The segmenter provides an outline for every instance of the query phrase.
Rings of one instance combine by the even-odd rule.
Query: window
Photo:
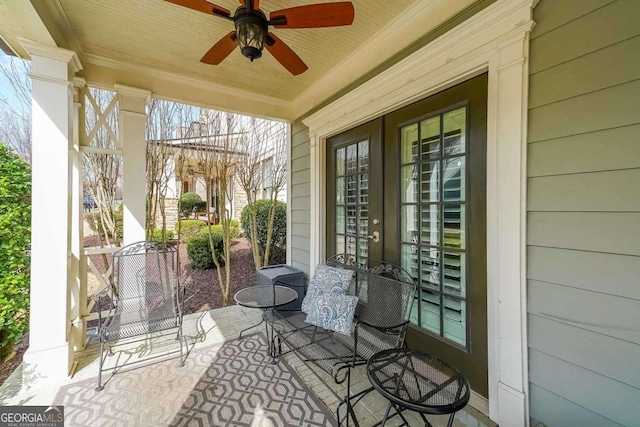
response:
[[[261,187],[262,197],[265,198],[271,198],[273,189],[272,190],[273,184],[273,159],[271,158],[264,161],[262,169]]]
[[[367,266],[369,243],[368,236],[369,206],[368,194],[369,180],[368,170],[369,162],[369,141],[365,140],[357,143],[351,144],[336,150],[336,180],[335,184],[336,204],[336,245],[335,250],[336,254],[348,253],[357,256],[358,264],[363,267]]]
[[[411,322],[432,333],[462,346],[467,347],[467,324],[466,301],[467,292],[466,259],[466,106],[400,128],[401,151],[400,168],[401,261],[404,268],[419,281],[419,294],[414,303]]]

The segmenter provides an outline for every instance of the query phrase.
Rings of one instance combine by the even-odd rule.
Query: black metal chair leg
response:
[[[184,355],[183,348],[183,339],[182,328],[180,325],[178,332],[178,337],[180,345],[180,366],[183,367],[185,366],[186,358],[184,358],[183,353]]]
[[[455,417],[455,412],[451,414],[450,413],[449,421],[448,419],[447,427],[451,427],[453,426],[453,422]]]
[[[100,347],[100,356],[99,365],[98,384],[96,388],[96,391],[101,391],[105,388],[104,387],[101,382],[103,364],[104,360],[104,344],[105,343],[101,342]]]
[[[391,402],[389,402],[382,421],[380,425],[382,427],[384,427],[389,417],[389,414],[392,406]]]

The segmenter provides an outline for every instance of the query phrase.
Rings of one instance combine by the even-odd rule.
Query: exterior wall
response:
[[[165,208],[166,228],[169,230],[175,230],[175,226],[179,220],[178,205],[178,198],[170,198],[168,197],[163,199],[164,200]],[[162,224],[162,215],[159,208],[158,210],[157,208],[155,222],[157,228],[160,228]]]
[[[638,190],[640,175],[640,2],[633,0],[542,0],[534,11],[535,26],[531,42],[528,150],[528,302],[530,409],[533,427],[539,421],[548,426],[599,426],[640,425],[640,327],[640,199]]]
[[[233,190],[232,216],[233,219],[240,221],[242,211],[247,204],[247,198],[246,194],[241,185],[238,178],[234,179]]]
[[[310,188],[310,150],[309,129],[298,121],[291,125],[292,138],[291,153],[291,182],[289,187],[291,192],[291,219],[291,231],[290,236],[291,264],[303,271],[308,275],[310,270]]]

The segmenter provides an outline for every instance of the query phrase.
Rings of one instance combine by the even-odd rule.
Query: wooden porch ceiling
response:
[[[252,64],[236,50],[219,66],[200,64],[199,59],[218,40],[234,27],[231,22],[174,5],[163,0],[31,0],[28,4],[35,13],[30,17],[13,4],[16,0],[0,0],[0,34],[18,54],[25,54],[15,42],[16,37],[33,38],[33,20],[39,19],[57,45],[76,51],[83,65],[83,75],[89,84],[110,88],[116,83],[148,89],[157,97],[264,117],[293,120],[367,73],[476,0],[354,0],[355,20],[352,26],[320,29],[274,30],[310,67],[306,72],[298,76],[292,76],[267,52]],[[261,0],[261,9],[266,12],[299,5],[337,0]],[[217,0],[216,4],[231,10],[237,8],[238,0]]]

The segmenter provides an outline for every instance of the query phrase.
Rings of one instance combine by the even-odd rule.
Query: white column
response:
[[[123,220],[123,241],[125,245],[145,240],[146,206],[146,105],[151,93],[146,90],[115,84],[119,99],[119,137],[123,152],[123,207],[124,211]]]
[[[488,281],[494,285],[489,293],[489,329],[490,347],[489,356],[494,370],[489,372],[490,386],[490,416],[501,425],[517,426],[528,425],[527,402],[528,381],[527,377],[526,306],[526,156],[528,57],[528,26],[508,37],[503,38],[497,47],[497,53],[490,63],[489,72],[489,142],[487,162],[487,206],[488,264]]]
[[[71,279],[71,207],[72,179],[71,146],[73,138],[73,91],[71,81],[74,74],[82,68],[74,51],[39,44],[28,40],[19,40],[31,57],[32,73],[32,230],[31,252],[30,323],[29,348],[24,357],[23,384],[28,387],[35,382],[62,380],[68,376],[73,360],[73,341],[70,335],[71,323],[69,283]]]

